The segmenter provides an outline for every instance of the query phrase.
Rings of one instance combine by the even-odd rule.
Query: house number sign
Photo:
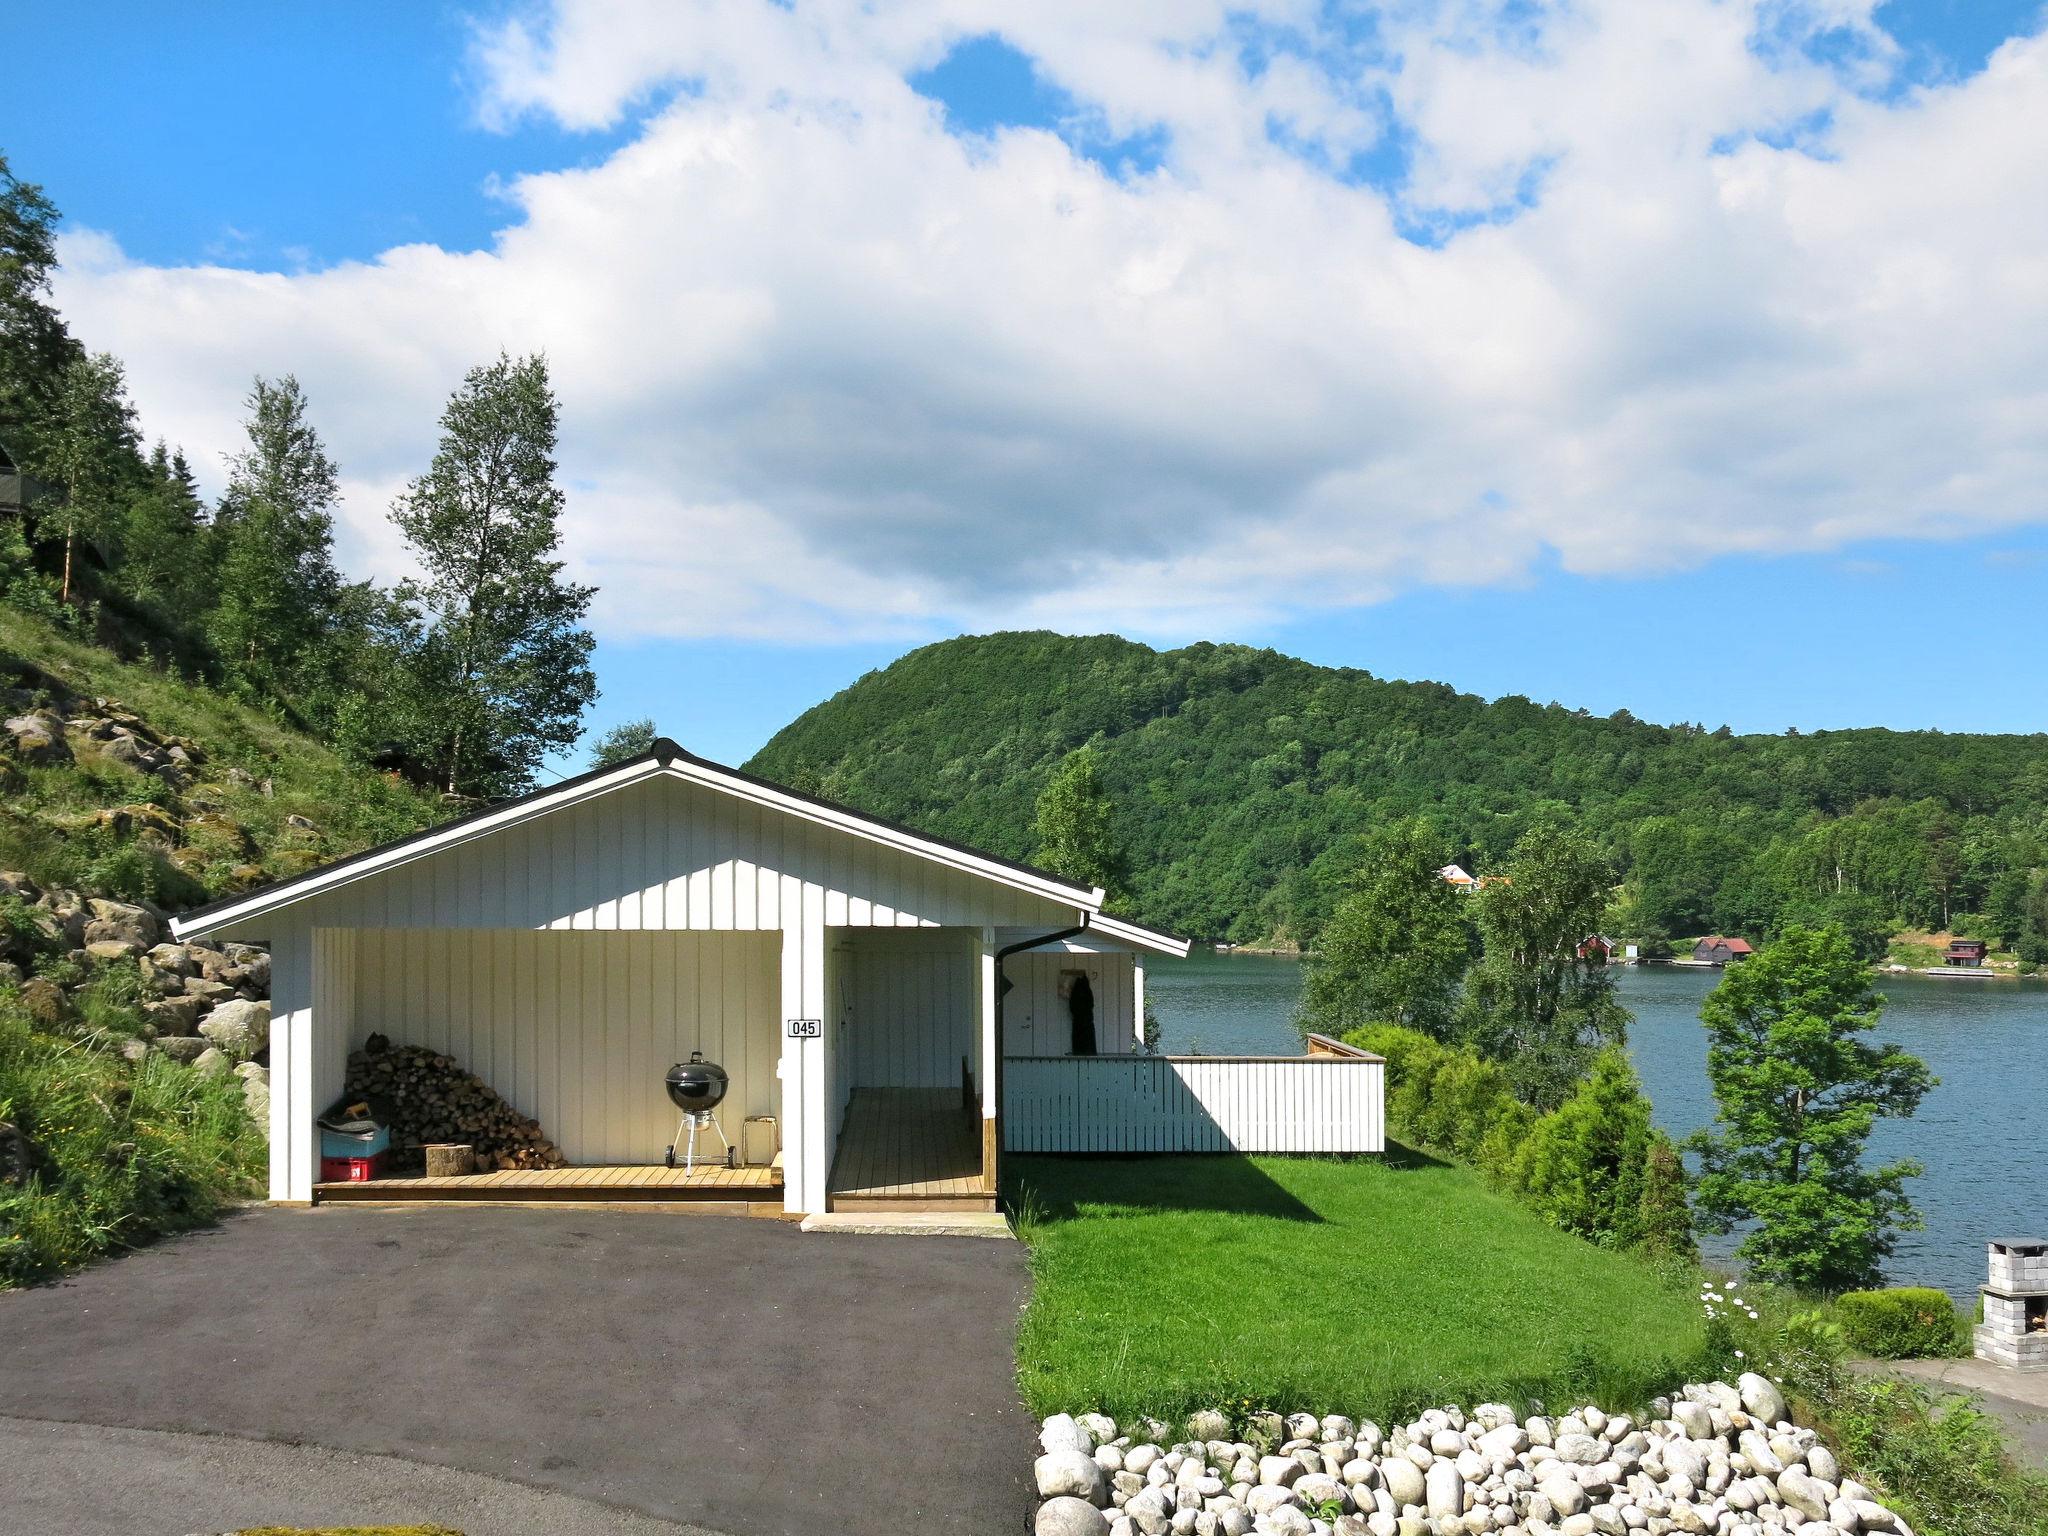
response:
[[[814,1018],[797,1018],[786,1020],[787,1037],[793,1039],[815,1039],[822,1037],[822,1021]]]

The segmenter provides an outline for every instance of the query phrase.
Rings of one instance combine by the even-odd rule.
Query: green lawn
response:
[[[1302,1408],[1388,1419],[1433,1403],[1584,1399],[1631,1409],[1706,1365],[1694,1270],[1660,1269],[1558,1232],[1487,1188],[1474,1173],[1395,1148],[1384,1161],[1256,1157],[1012,1158],[1007,1174],[1036,1283],[1019,1335],[1020,1382],[1034,1413],[1098,1410],[1120,1417],[1147,1412],[1171,1419],[1200,1406]]]

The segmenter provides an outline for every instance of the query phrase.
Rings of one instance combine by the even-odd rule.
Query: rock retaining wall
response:
[[[1506,1405],[1435,1409],[1389,1431],[1339,1416],[1254,1414],[1238,1436],[1221,1413],[1195,1414],[1176,1443],[1156,1419],[1121,1426],[1102,1415],[1056,1415],[1043,1423],[1034,1474],[1040,1499],[1034,1536],[1563,1536],[1610,1536],[1760,1532],[1802,1536],[1912,1536],[1906,1524],[1842,1469],[1814,1432],[1791,1423],[1780,1389],[1760,1375],[1743,1375],[1738,1382],[1687,1385],[1675,1400],[1659,1399],[1648,1423],[1586,1407],[1561,1415],[1520,1416]]]
[[[77,1016],[79,991],[91,981],[96,966],[133,959],[142,977],[141,1029],[122,1049],[133,1060],[154,1052],[206,1073],[232,1072],[243,1080],[243,1092],[258,1127],[268,1133],[270,957],[264,948],[236,943],[169,942],[165,914],[147,906],[84,896],[66,889],[41,889],[24,874],[0,871],[0,894],[22,902],[34,933],[0,933],[0,986],[15,988],[23,1005],[40,1026],[59,1029]],[[67,989],[47,974],[29,973],[38,957],[68,953],[81,980]]]

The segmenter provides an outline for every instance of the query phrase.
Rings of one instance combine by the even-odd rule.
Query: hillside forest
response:
[[[1872,729],[1747,736],[1698,724],[1658,725],[1509,696],[1491,702],[1438,683],[1392,681],[1243,646],[1203,644],[1163,652],[1119,637],[1007,633],[950,640],[915,651],[817,706],[777,734],[748,765],[756,772],[1010,856],[1030,857],[1034,800],[1068,754],[1092,745],[1093,770],[1113,807],[1126,911],[1183,933],[1242,942],[1285,940],[1310,945],[1355,877],[1361,849],[1376,827],[1417,816],[1472,874],[1500,869],[1518,838],[1538,823],[1563,823],[1591,837],[1611,864],[1610,930],[1651,945],[1714,932],[1765,939],[1793,924],[1839,923],[1874,958],[1899,929],[1951,930],[1988,938],[2034,966],[2048,961],[2048,735],[1972,735]]]

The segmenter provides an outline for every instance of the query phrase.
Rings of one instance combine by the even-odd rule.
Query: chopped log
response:
[[[472,1145],[457,1143],[453,1144],[430,1144],[425,1147],[425,1171],[429,1177],[455,1177],[469,1175],[474,1171],[475,1161]]]

